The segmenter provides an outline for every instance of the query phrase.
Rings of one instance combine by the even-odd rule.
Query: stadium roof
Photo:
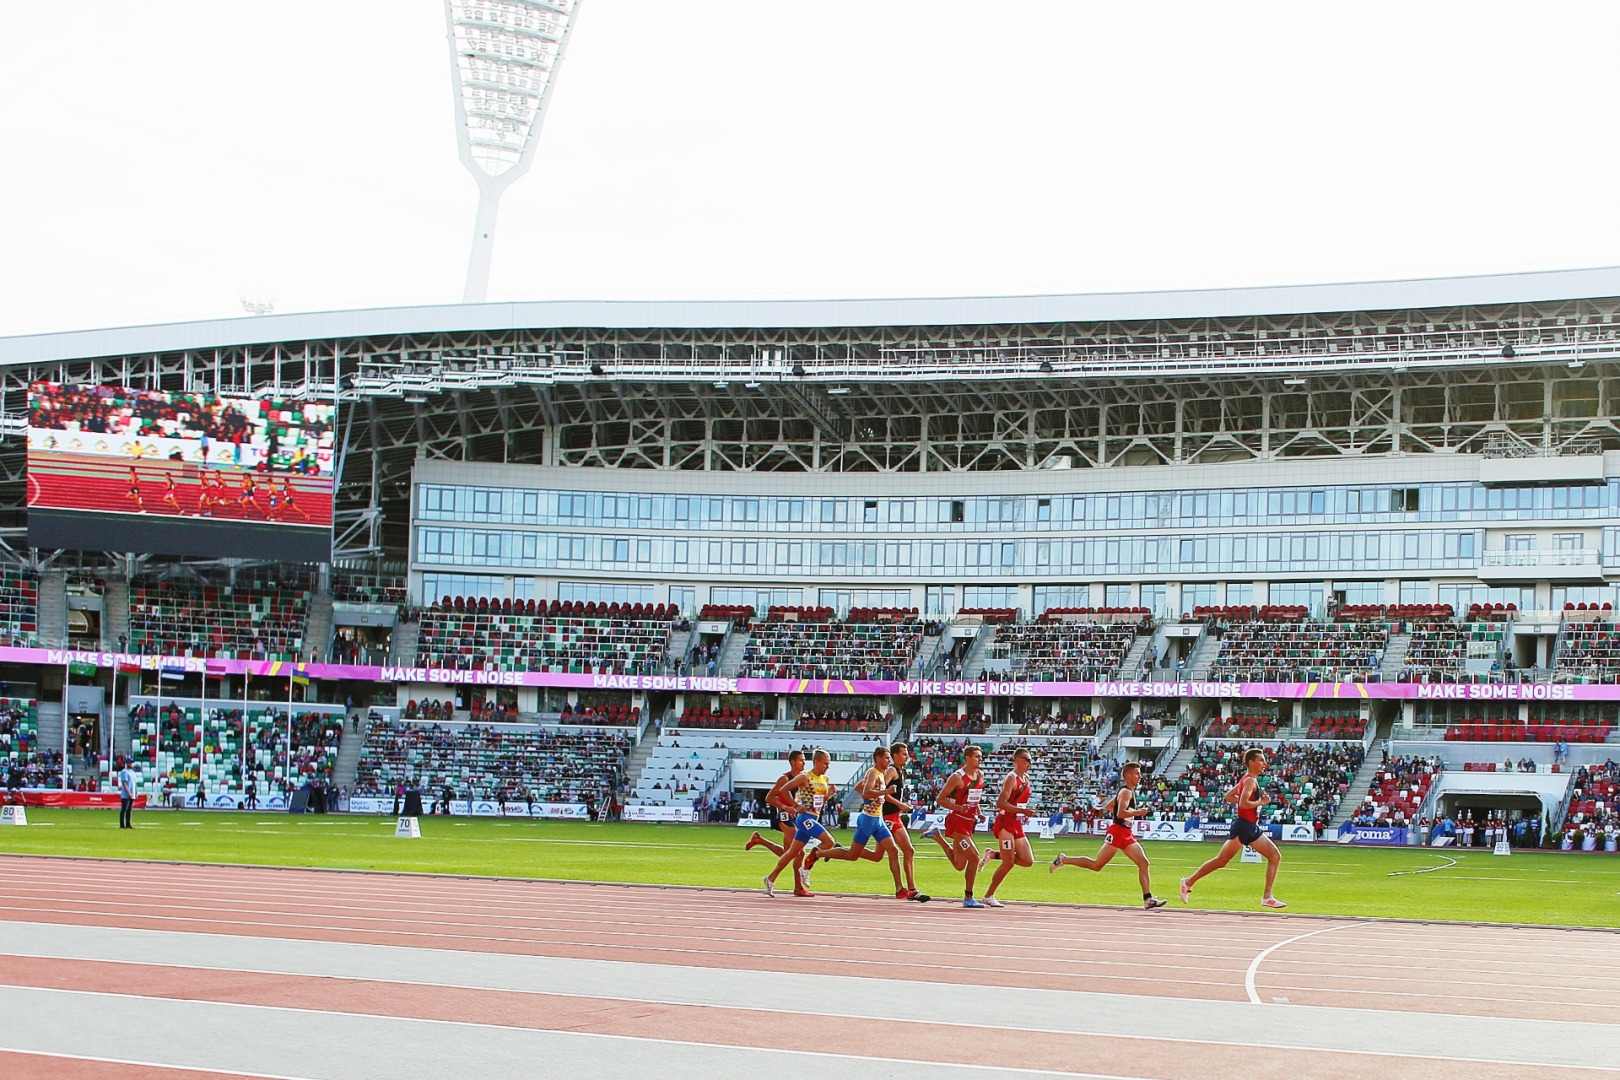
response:
[[[421,334],[561,328],[646,329],[660,328],[733,329],[996,325],[1182,320],[1365,311],[1397,311],[1620,297],[1620,267],[1316,285],[1149,292],[987,297],[836,300],[686,301],[545,301],[434,305],[286,314],[0,337],[0,366],[108,356],[152,354],[231,346]]]

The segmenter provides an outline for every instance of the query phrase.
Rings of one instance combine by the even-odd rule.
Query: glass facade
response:
[[[1612,516],[1620,502],[1620,480],[1605,485],[1491,489],[1474,483],[1433,483],[1404,486],[1321,486],[1048,496],[984,496],[953,499],[845,497],[841,498],[701,496],[550,491],[497,487],[427,484],[417,486],[417,520],[427,522],[773,533],[909,533],[922,524],[930,534],[1154,529],[1239,528],[1247,526],[1472,522],[1491,524],[1506,520],[1599,519]]]

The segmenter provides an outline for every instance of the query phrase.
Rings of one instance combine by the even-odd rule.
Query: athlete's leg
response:
[[[1015,843],[1013,851],[1014,860],[1017,866],[1030,867],[1034,865],[1034,859],[1031,845],[1028,837],[1018,837]]]
[[[886,856],[894,883],[896,893],[902,893],[906,887],[903,883],[901,873],[899,851],[891,830],[891,836],[878,842],[876,854],[881,857]]]
[[[1003,830],[995,834],[998,845],[997,849],[1000,855],[998,866],[984,895],[986,899],[993,897],[1000,884],[1016,864],[1014,855],[1018,839],[1009,831]]]
[[[1137,865],[1139,876],[1139,881],[1144,897],[1151,895],[1150,863],[1140,843],[1132,843],[1124,851],[1125,856]]]
[[[1107,865],[1119,850],[1111,843],[1105,842],[1096,857],[1072,856],[1060,855],[1055,864],[1065,866],[1077,866],[1083,869],[1099,871]]]
[[[979,853],[971,837],[967,836],[957,838],[956,846],[961,855],[962,861],[961,869],[964,874],[966,895],[972,895],[977,874]]]
[[[1204,863],[1191,875],[1185,880],[1188,890],[1207,875],[1225,867],[1238,853],[1242,847],[1242,842],[1235,838],[1231,838],[1224,842],[1218,854]]]
[[[779,844],[767,839],[756,831],[752,834],[744,849],[749,850],[755,847],[762,847],[769,851],[775,856],[780,857],[785,849],[785,844]]]
[[[971,851],[971,859],[976,865],[977,851],[973,846],[971,840],[961,836],[936,834],[933,838],[941,847],[955,870],[961,872],[965,870],[964,862],[969,861],[964,852]]]
[[[902,859],[906,886],[910,890],[916,890],[914,867],[915,859],[915,848],[904,825],[892,829],[893,839]]]
[[[1269,899],[1273,897],[1273,890],[1278,871],[1280,867],[1281,857],[1280,851],[1270,837],[1266,836],[1258,839],[1251,845],[1253,850],[1261,854],[1266,860],[1266,869],[1263,899]]]
[[[796,871],[795,885],[798,885],[797,874],[797,861],[805,846],[795,838],[781,854],[772,870],[766,877],[767,881],[774,882],[784,868],[791,863],[795,863]]]

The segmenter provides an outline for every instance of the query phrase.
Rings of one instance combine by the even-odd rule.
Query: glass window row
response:
[[[594,568],[655,573],[737,573],[937,576],[962,574],[996,576],[1026,573],[1269,573],[1299,570],[1328,573],[1475,568],[1484,543],[1478,530],[1358,530],[1353,532],[1255,533],[1145,537],[998,540],[814,541],[616,536],[418,526],[415,557],[420,565],[541,569]]]
[[[1144,529],[1321,523],[1363,523],[1605,517],[1620,507],[1620,480],[1604,486],[1493,488],[1464,483],[1387,486],[1200,490],[1186,492],[947,498],[839,498],[703,496],[544,491],[509,488],[419,484],[416,514],[421,521],[661,529],[714,529],[781,532],[783,525],[806,531],[890,531],[921,524],[943,532]]]

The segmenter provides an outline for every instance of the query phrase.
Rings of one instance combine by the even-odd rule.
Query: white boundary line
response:
[[[1250,961],[1244,976],[1244,986],[1250,1003],[1258,1005],[1265,1004],[1257,993],[1255,979],[1260,964],[1272,953],[1282,947],[1304,939],[1358,925],[1354,923],[1347,923],[1314,930],[1288,938],[1271,945],[1260,952]]]

